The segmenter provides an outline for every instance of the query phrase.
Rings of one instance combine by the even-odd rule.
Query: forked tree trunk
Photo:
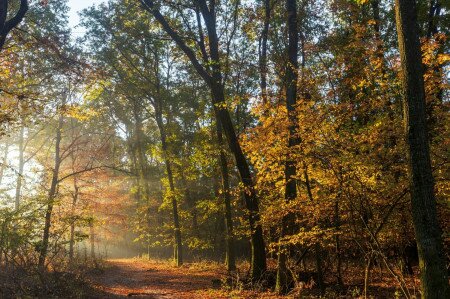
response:
[[[438,221],[434,191],[434,184],[430,158],[430,152],[426,120],[425,95],[420,43],[416,4],[416,0],[395,0],[395,7],[399,49],[401,58],[405,131],[408,146],[409,162],[409,175],[413,221],[419,256],[419,263],[423,298],[450,298],[450,292],[448,280],[440,226]]]
[[[18,10],[14,16],[8,19],[8,12],[10,9],[9,4],[10,0],[1,0],[0,3],[0,52],[3,47],[7,37],[8,33],[22,21],[25,15],[28,10],[28,0],[20,0],[20,6]]]
[[[217,34],[215,13],[215,0],[209,6],[205,0],[199,0],[197,3],[204,20],[208,34],[209,54],[210,62],[206,69],[197,59],[196,54],[186,43],[183,39],[170,25],[152,0],[142,0],[146,9],[150,12],[179,47],[187,56],[196,70],[210,88],[212,97],[212,101],[217,117],[221,124],[230,149],[234,156],[237,167],[245,190],[244,194],[250,230],[251,240],[251,269],[250,274],[253,281],[259,280],[266,270],[266,253],[262,227],[260,221],[259,204],[249,165],[242,150],[229,112],[224,106],[226,102],[225,100],[224,85],[221,68],[219,45],[219,40]]]

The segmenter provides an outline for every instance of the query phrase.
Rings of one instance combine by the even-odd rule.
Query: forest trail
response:
[[[173,267],[170,263],[164,262],[139,260],[137,259],[110,259],[105,262],[106,264],[105,270],[100,273],[91,274],[89,278],[94,287],[103,294],[96,298],[136,298],[159,299],[167,299],[208,298],[221,298],[219,288],[212,283],[221,277],[217,269],[207,266],[201,267],[197,264],[186,264],[179,268]]]

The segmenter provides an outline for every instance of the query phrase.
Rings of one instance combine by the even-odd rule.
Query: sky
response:
[[[106,0],[68,0],[68,4],[71,10],[69,14],[69,24],[71,28],[73,28],[79,23],[79,19],[78,12],[85,8],[89,7],[95,4],[99,4],[105,1]],[[74,31],[77,31],[77,29],[74,29]],[[82,30],[83,29],[78,29],[78,30]]]

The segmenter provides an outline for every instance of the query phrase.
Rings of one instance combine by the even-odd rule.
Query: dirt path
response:
[[[193,265],[184,265],[180,268],[176,268],[167,263],[160,262],[129,259],[116,259],[106,261],[106,269],[100,273],[91,274],[89,278],[94,286],[102,294],[96,298],[122,298],[126,297],[131,298],[166,299],[203,298],[225,298],[219,288],[218,283],[221,275],[218,269],[210,266],[206,266],[202,267],[197,264]]]

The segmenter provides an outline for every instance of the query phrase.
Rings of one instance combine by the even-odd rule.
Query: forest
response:
[[[448,299],[450,293],[450,0],[0,0],[0,298],[127,298],[407,298]]]

